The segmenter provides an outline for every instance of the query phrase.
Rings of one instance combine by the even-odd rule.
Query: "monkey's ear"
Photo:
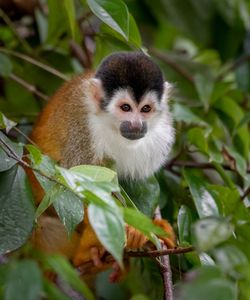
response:
[[[86,86],[87,92],[86,90],[88,97],[89,97],[97,104],[99,105],[102,98],[103,98],[104,94],[102,86],[101,80],[96,78],[91,78],[87,80],[87,84]]]
[[[173,85],[166,81],[164,83],[163,101],[168,101],[168,100],[172,93],[173,89]]]

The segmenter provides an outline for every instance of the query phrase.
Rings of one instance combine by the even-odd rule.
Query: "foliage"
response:
[[[125,236],[125,222],[139,229],[157,244],[156,234],[162,234],[161,230],[136,208],[150,217],[156,205],[160,205],[162,215],[173,223],[181,246],[195,245],[195,252],[170,257],[177,299],[250,299],[250,228],[249,207],[250,181],[249,157],[250,137],[249,133],[250,83],[249,47],[250,7],[248,0],[200,0],[175,1],[167,0],[152,1],[144,0],[111,1],[103,0],[48,0],[35,3],[31,11],[24,6],[30,1],[20,1],[25,5],[20,7],[12,1],[0,9],[0,112],[0,205],[0,250],[2,263],[0,267],[0,299],[37,299],[43,297],[50,299],[73,299],[55,285],[42,276],[43,272],[55,271],[64,282],[87,299],[93,299],[93,294],[67,261],[61,257],[35,253],[27,241],[38,216],[52,204],[55,208],[69,235],[84,217],[83,203],[88,204],[93,226],[101,241],[121,266]],[[120,50],[139,50],[149,54],[161,67],[167,80],[175,85],[170,105],[175,119],[176,141],[171,157],[165,168],[147,182],[120,186],[115,171],[101,167],[89,166],[79,166],[68,170],[60,167],[32,144],[27,145],[23,134],[28,134],[36,117],[50,95],[66,80],[75,74],[98,65],[105,55]],[[158,267],[152,259],[134,259],[128,276],[122,284],[114,285],[106,283],[107,273],[101,274],[97,282],[97,292],[105,299],[162,299],[163,287]],[[29,184],[23,167],[32,167],[46,194],[40,206],[35,210]],[[22,158],[24,152],[30,158],[31,166]],[[7,258],[6,254],[14,251],[13,255]]]

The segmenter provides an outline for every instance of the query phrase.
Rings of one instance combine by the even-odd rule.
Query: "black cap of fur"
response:
[[[127,88],[131,91],[135,101],[140,102],[143,95],[147,92],[152,90],[156,92],[159,99],[160,99],[163,93],[163,88],[164,82],[162,73],[158,66],[147,56],[141,52],[119,52],[109,56],[103,60],[96,73],[95,77],[101,80],[107,97],[110,99],[114,94],[117,89],[122,88]],[[104,99],[102,104],[104,108],[108,103],[109,99]]]

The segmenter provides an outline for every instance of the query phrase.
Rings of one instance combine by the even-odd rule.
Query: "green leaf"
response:
[[[10,152],[16,153],[15,154],[18,159],[21,159],[23,154],[23,147],[20,145],[9,140],[7,136],[5,136],[1,131],[0,133],[0,172],[8,170],[16,164],[18,163],[18,161],[8,156],[7,153],[11,154]],[[7,148],[6,146],[7,144]]]
[[[191,193],[198,213],[200,217],[211,216],[218,216],[219,212],[217,204],[213,197],[209,192],[206,187],[206,181],[199,177],[193,174],[192,170],[185,169],[184,171],[184,175],[185,179],[187,182]]]
[[[71,31],[71,34],[74,39],[75,36],[75,21],[76,17],[75,14],[75,10],[74,1],[70,0],[63,0],[65,8],[65,9],[68,19]]]
[[[206,111],[208,110],[211,94],[212,94],[214,86],[214,80],[212,76],[206,76],[203,74],[201,74],[197,73],[196,75],[195,73],[194,80],[195,86],[197,90],[199,96],[203,104]]]
[[[188,138],[190,143],[194,145],[203,153],[207,155],[208,153],[208,145],[207,141],[208,135],[209,133],[204,130],[200,128],[193,128],[188,131]]]
[[[77,175],[82,175],[86,178],[92,181],[97,182],[111,182],[118,183],[117,174],[112,170],[105,167],[100,166],[88,165],[81,165],[74,167],[73,167],[69,169],[73,172],[71,173]]]
[[[155,209],[159,202],[160,188],[157,179],[153,176],[144,181],[122,181],[120,182],[122,186],[135,205],[141,212],[150,217],[152,217],[154,213]]]
[[[192,222],[192,218],[190,210],[187,206],[183,205],[182,205],[178,213],[178,221],[177,219],[178,227],[178,236],[181,244],[187,242],[191,242],[190,230]]]
[[[30,300],[39,299],[41,295],[42,291],[42,275],[36,263],[32,261],[26,260],[22,260],[12,264],[9,272],[6,284],[4,293],[5,295],[4,300],[12,300],[21,299]]]
[[[34,218],[34,208],[33,199],[30,188],[27,181],[26,175],[21,167],[14,166],[14,167],[7,171],[0,173],[0,188],[1,192],[0,197],[0,255],[18,248],[25,243],[32,231]]]
[[[31,160],[35,166],[40,164],[42,161],[42,154],[41,150],[33,145],[29,144],[24,146],[26,147],[26,148],[29,152],[30,156],[29,156]]]
[[[136,46],[136,47],[141,48],[142,44],[141,36],[138,28],[133,16],[130,13],[129,15],[129,42]]]
[[[207,251],[211,249],[217,245],[227,240],[233,233],[233,226],[229,222],[222,218],[211,217],[207,217],[199,220],[194,224],[193,233],[194,231],[195,243],[199,251]]]
[[[245,114],[238,124],[236,128],[237,129],[238,129],[245,125],[246,123],[247,125],[250,121],[250,112],[249,112]]]
[[[86,299],[87,300],[94,300],[95,298],[92,292],[80,277],[79,275],[65,258],[61,256],[57,256],[53,255],[55,256],[48,256],[46,257],[46,261],[51,268],[67,283],[74,289],[80,292]]]
[[[66,10],[64,4],[65,3],[60,0],[48,0],[48,6],[49,10],[48,17],[48,33],[46,41],[47,44],[55,44],[59,39],[62,34],[67,31],[68,27],[68,22],[64,21],[68,19],[66,14]]]
[[[241,107],[234,100],[229,97],[223,97],[214,103],[214,107],[219,115],[221,120],[227,127],[230,134],[234,133],[233,142],[238,152],[242,154],[248,160],[249,151],[250,139],[249,132],[248,128],[246,124],[241,126],[237,129],[236,129],[238,125],[242,120],[244,116],[244,113]]]
[[[17,125],[18,124],[14,122],[5,117],[5,115],[4,114],[0,112],[0,129],[6,129],[7,134],[11,129]]]
[[[127,42],[129,38],[129,13],[128,9],[126,5],[123,1],[117,0],[113,1],[103,0],[87,0],[87,2],[90,8],[95,15],[106,24],[109,26],[124,37]]]
[[[0,53],[0,76],[4,77],[8,77],[11,74],[12,70],[12,64],[9,58],[4,54]]]
[[[83,220],[84,214],[83,201],[77,196],[73,193],[67,189],[60,186],[59,188],[58,186],[58,191],[55,196],[54,194],[54,199],[52,199],[54,207],[61,221],[64,225],[66,228],[69,235],[73,232],[76,226]]]
[[[184,122],[188,124],[196,124],[206,126],[207,124],[200,118],[196,115],[187,107],[177,103],[176,103],[174,104],[173,105],[172,110],[174,117],[175,120],[180,122]]]
[[[156,246],[158,243],[158,241],[155,235],[162,236],[166,236],[166,232],[161,228],[153,223],[152,220],[140,212],[134,209],[130,208],[123,208],[124,215],[124,219],[126,223],[137,229],[141,232],[144,233]]]
[[[88,216],[90,223],[102,245],[109,251],[122,268],[123,266],[123,249],[125,245],[125,227],[123,219],[121,212],[118,208],[118,206],[116,210],[107,209],[101,206],[91,203],[88,207]]]

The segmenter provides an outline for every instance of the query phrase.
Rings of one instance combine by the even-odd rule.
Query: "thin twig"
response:
[[[28,53],[30,53],[32,52],[32,48],[30,46],[26,41],[26,40],[21,38],[18,33],[16,29],[15,25],[4,11],[0,8],[0,16],[8,26],[17,38],[20,43]]]
[[[250,185],[245,191],[241,197],[241,200],[243,200],[250,195]]]
[[[0,52],[4,53],[17,57],[34,65],[35,65],[40,68],[66,81],[70,79],[65,75],[59,71],[49,66],[34,59],[26,55],[1,47],[0,48]]]
[[[178,73],[188,80],[190,82],[193,84],[194,82],[194,80],[192,76],[188,71],[178,64],[170,57],[165,53],[162,52],[157,49],[153,48],[150,48],[149,51],[152,55],[163,61],[163,62],[167,64]]]
[[[37,90],[35,86],[29,83],[23,79],[12,73],[12,74],[9,75],[9,78],[21,85],[23,87],[31,93],[46,101],[48,101],[49,97],[38,90]]]
[[[182,247],[171,249],[158,250],[144,251],[127,251],[126,250],[125,255],[127,255],[130,257],[157,257],[174,254],[181,254],[191,252],[195,250],[193,246],[189,246],[191,247]]]
[[[161,272],[163,280],[164,292],[164,300],[173,300],[173,290],[172,273],[169,258],[169,256],[165,255],[161,257],[161,264],[162,262]],[[162,219],[161,214],[159,207],[157,207],[155,214],[155,219],[159,219],[160,220]],[[167,245],[163,245],[163,251],[168,250],[166,246]]]
[[[35,146],[37,145],[25,134],[17,127],[13,127],[13,130],[17,132],[19,134],[23,136],[29,143],[34,145]]]
[[[212,163],[203,163],[192,161],[187,161],[173,160],[175,161],[170,161],[170,162],[166,164],[165,168],[168,169],[172,168],[173,166],[180,167],[194,168],[203,169],[215,169],[215,168]],[[222,164],[223,169],[232,171],[237,172],[237,170],[226,164]],[[247,173],[250,173],[250,168],[247,168]]]

